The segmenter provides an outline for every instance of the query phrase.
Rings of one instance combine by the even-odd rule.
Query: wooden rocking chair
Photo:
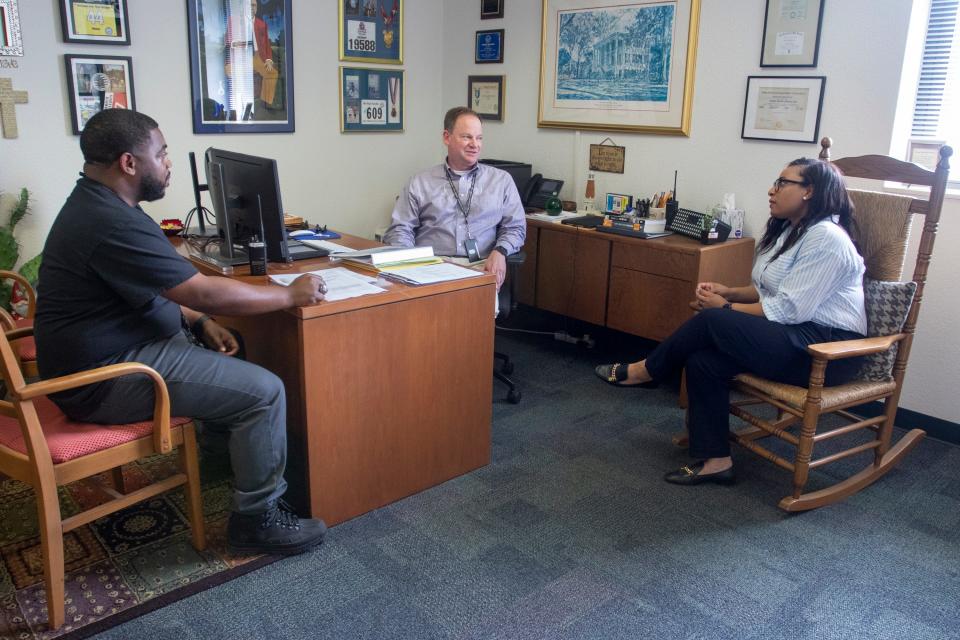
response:
[[[923,229],[913,273],[915,293],[902,304],[905,312],[892,331],[878,332],[872,318],[877,317],[879,302],[866,301],[871,336],[864,339],[810,345],[807,350],[813,358],[808,386],[804,388],[771,381],[747,373],[737,376],[733,388],[749,397],[731,404],[730,413],[752,426],[730,434],[735,442],[793,473],[793,493],[780,501],[779,506],[786,511],[808,510],[839,501],[869,485],[895,466],[926,434],[920,429],[912,429],[891,447],[892,431],[922,300],[949,172],[950,147],[942,146],[935,171],[886,156],[871,155],[841,159],[833,163],[848,177],[930,186],[928,199],[916,197],[900,206],[905,210],[901,220],[881,219],[866,204],[889,195],[850,191],[857,209],[855,219],[860,230],[860,248],[866,263],[866,276],[890,287],[901,278],[911,214],[924,215]],[[823,386],[825,369],[832,360],[887,352],[892,363],[883,375],[831,387]],[[861,471],[829,487],[804,493],[810,470],[863,452],[872,452],[872,460]],[[874,438],[813,460],[814,445],[864,429],[873,430]],[[795,456],[790,460],[761,445],[759,440],[773,435],[795,447]],[[865,419],[846,410],[851,407],[882,400],[883,414]],[[764,419],[744,408],[755,404],[769,404],[777,409],[777,420]],[[843,418],[849,424],[817,432],[822,415],[833,413]],[[829,161],[830,138],[823,138],[820,158]],[[799,435],[788,431],[799,422]]]

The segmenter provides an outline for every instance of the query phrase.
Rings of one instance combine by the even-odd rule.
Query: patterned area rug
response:
[[[201,553],[192,548],[183,492],[178,488],[69,532],[65,537],[66,601],[66,623],[58,630],[49,630],[34,491],[28,485],[7,478],[0,485],[0,638],[35,639],[45,638],[80,639],[273,562],[277,557],[232,557],[225,550],[225,536],[231,496],[228,467],[201,464],[203,503],[208,548]],[[123,468],[126,484],[132,491],[176,470],[176,455],[149,457]],[[61,511],[65,517],[101,502],[100,494],[80,481],[59,489]]]

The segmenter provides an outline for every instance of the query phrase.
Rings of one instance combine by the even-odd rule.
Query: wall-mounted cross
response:
[[[12,78],[0,78],[0,123],[2,123],[3,137],[8,138],[18,138],[18,131],[16,118],[15,105],[20,104],[27,103],[28,99],[28,92],[21,90],[14,90],[12,86]]]

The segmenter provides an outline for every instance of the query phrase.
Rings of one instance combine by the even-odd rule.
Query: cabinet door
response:
[[[610,241],[603,238],[588,237],[586,233],[541,229],[538,250],[538,265],[536,277],[536,307],[599,325],[603,325],[606,307],[610,252]]]
[[[517,272],[517,282],[515,287],[517,302],[534,307],[536,300],[536,279],[538,260],[538,252],[539,228],[529,224],[523,250],[526,256],[524,264],[519,266]]]
[[[694,296],[695,282],[615,267],[610,272],[610,288],[607,321],[608,327],[657,341],[663,340],[685,321],[694,314],[688,303]]]

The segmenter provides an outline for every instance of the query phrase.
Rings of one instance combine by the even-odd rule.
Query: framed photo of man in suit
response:
[[[188,33],[190,49],[193,118],[195,133],[234,133],[293,132],[295,128],[293,93],[292,0],[228,0],[212,3],[201,0],[188,0]]]

